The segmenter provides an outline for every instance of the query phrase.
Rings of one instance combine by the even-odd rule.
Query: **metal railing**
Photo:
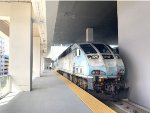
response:
[[[4,75],[0,76],[0,99],[4,97],[6,95],[11,91],[11,76],[9,75]]]

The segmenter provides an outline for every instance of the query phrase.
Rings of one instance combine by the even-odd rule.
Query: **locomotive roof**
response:
[[[58,59],[63,57],[70,53],[71,51],[71,47],[76,44],[79,46],[81,45],[79,44],[103,44],[105,43],[92,42],[87,42],[83,43],[75,43],[70,45],[66,50],[62,52],[63,53],[59,55],[58,58]]]

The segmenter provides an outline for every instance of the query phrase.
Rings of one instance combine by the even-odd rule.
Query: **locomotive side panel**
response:
[[[77,53],[78,50],[80,53],[77,57],[77,55],[74,56],[73,61],[74,74],[80,76],[86,77],[89,76],[89,66],[85,56],[82,50],[78,48],[75,49],[76,53]]]

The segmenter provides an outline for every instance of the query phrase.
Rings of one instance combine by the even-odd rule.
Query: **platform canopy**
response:
[[[47,32],[48,46],[60,44],[65,44],[76,43],[85,42],[86,40],[86,28],[89,28],[87,27],[93,28],[94,32],[94,41],[99,42],[111,44],[116,44],[118,43],[118,39],[117,18],[117,2],[115,1],[58,1],[53,2],[51,1],[47,1],[46,4],[46,12],[47,28]]]

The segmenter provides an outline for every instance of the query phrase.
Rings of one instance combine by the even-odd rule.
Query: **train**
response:
[[[58,57],[54,62],[54,67],[57,71],[76,84],[85,90],[93,90],[97,92],[101,92],[103,93],[116,95],[120,92],[118,91],[124,87],[124,85],[125,67],[123,61],[120,56],[118,52],[114,51],[109,45],[101,43],[76,43],[71,45],[60,55]]]

